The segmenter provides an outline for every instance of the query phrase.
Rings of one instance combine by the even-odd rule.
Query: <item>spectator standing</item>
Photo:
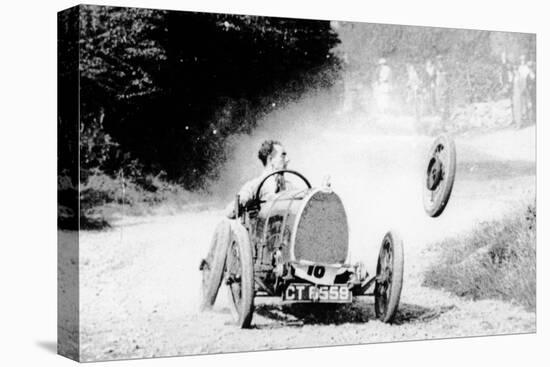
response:
[[[420,121],[420,113],[419,92],[421,84],[421,81],[415,68],[413,64],[407,62],[406,66],[407,74],[407,95],[406,100],[408,104],[413,106],[415,113],[416,122]]]
[[[340,113],[348,113],[353,110],[353,78],[350,66],[349,58],[347,53],[344,53],[342,58],[343,76],[342,82],[343,86],[342,94]]]
[[[431,59],[427,59],[425,69],[426,74],[425,83],[428,95],[428,99],[429,113],[434,113],[436,110],[436,70],[434,65]]]
[[[501,53],[501,66],[499,78],[499,82],[501,90],[501,94],[506,97],[511,98],[512,87],[514,74],[513,66],[508,59],[506,52]]]
[[[519,130],[523,125],[523,121],[527,113],[529,96],[527,89],[527,80],[530,74],[530,70],[526,63],[525,54],[520,56],[519,64],[514,71],[512,102],[513,123]]]
[[[384,114],[388,111],[390,102],[389,101],[389,96],[391,88],[391,84],[392,72],[391,68],[387,64],[386,58],[380,58],[377,73],[377,77],[375,83],[376,98],[378,110],[380,113]]]
[[[448,73],[444,64],[442,55],[437,55],[437,62],[435,70],[435,80],[436,100],[436,104],[437,110],[441,117],[442,121],[447,121],[450,116],[450,95],[449,78]]]
[[[528,112],[529,123],[536,123],[536,64],[532,61],[528,61],[527,65],[529,69],[529,73],[527,77],[526,87],[527,89],[529,113]]]

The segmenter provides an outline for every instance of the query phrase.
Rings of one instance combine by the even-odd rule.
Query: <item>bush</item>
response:
[[[126,175],[137,177],[164,171],[168,180],[190,190],[202,189],[208,180],[214,178],[225,155],[225,139],[232,134],[252,131],[258,119],[275,104],[283,103],[288,91],[297,97],[311,87],[328,87],[333,82],[325,70],[333,70],[339,63],[330,50],[339,42],[328,21],[318,21],[250,16],[84,5],[79,7],[79,62],[81,167],[100,170],[114,178],[122,168]],[[138,160],[141,174],[137,175],[127,174],[128,163]],[[210,41],[203,43],[197,34]]]
[[[441,288],[461,296],[470,298],[474,300],[492,298],[515,301],[523,305],[530,310],[535,310],[536,303],[536,207],[533,202],[523,213],[511,215],[501,220],[483,223],[466,238],[457,238],[447,239],[432,246],[440,250],[440,258],[424,275],[423,285],[435,288]]]
[[[80,186],[80,228],[85,229],[101,229],[107,227],[115,215],[139,215],[151,213],[163,207],[181,208],[191,200],[191,194],[183,189],[178,185],[165,181],[162,173],[155,176],[150,174],[139,177],[127,177],[120,173],[114,177],[106,174],[96,169],[87,172],[86,179]]]

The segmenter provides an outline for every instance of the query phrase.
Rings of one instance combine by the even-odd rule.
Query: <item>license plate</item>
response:
[[[290,284],[283,294],[283,302],[302,302],[306,303],[311,302],[336,303],[347,303],[352,301],[352,294],[347,285],[330,285],[298,284]]]

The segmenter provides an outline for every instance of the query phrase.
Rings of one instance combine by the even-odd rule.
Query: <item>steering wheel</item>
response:
[[[245,207],[240,204],[239,195],[236,196],[234,212],[237,218],[243,218],[242,215],[244,212],[249,210],[254,207],[258,208],[260,204],[266,202],[259,199],[260,195],[261,189],[268,178],[278,174],[290,173],[302,179],[310,190],[312,187],[308,180],[301,174],[299,172],[291,170],[284,169],[272,172],[262,179],[250,204]]]
[[[259,199],[260,195],[261,189],[268,178],[278,174],[290,173],[294,175],[299,177],[307,185],[308,189],[311,189],[311,185],[309,181],[303,175],[298,172],[293,170],[283,169],[282,170],[278,170],[273,172],[269,174],[262,180],[258,186],[258,187],[254,196],[254,201],[258,203],[262,203],[263,202]]]

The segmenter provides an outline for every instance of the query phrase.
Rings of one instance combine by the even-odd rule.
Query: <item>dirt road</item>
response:
[[[533,127],[519,131],[502,131],[486,135],[456,137],[458,164],[455,186],[449,205],[443,215],[436,219],[426,216],[422,207],[421,185],[424,160],[433,138],[410,135],[364,134],[360,128],[343,132],[335,128],[304,140],[285,140],[293,168],[301,171],[316,185],[326,173],[331,175],[333,188],[341,197],[348,213],[352,261],[362,260],[373,274],[380,241],[390,227],[400,232],[405,245],[405,271],[402,298],[395,325],[384,324],[374,319],[371,299],[362,300],[328,314],[310,313],[304,308],[283,309],[273,300],[259,301],[250,331],[233,327],[224,291],[212,312],[198,313],[199,283],[198,262],[205,253],[224,203],[216,199],[208,210],[192,210],[171,216],[128,219],[103,232],[84,232],[80,239],[80,261],[81,351],[83,360],[96,360],[255,350],[452,337],[461,336],[535,332],[535,315],[516,305],[499,301],[468,301],[447,293],[422,287],[423,270],[436,258],[426,249],[433,241],[467,232],[480,221],[498,218],[535,195],[535,132]]]

